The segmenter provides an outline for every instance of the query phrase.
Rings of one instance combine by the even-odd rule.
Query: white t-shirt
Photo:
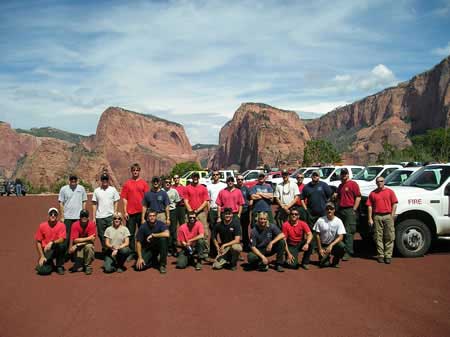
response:
[[[106,230],[104,234],[104,238],[109,238],[112,246],[116,248],[123,244],[126,238],[130,236],[130,234],[129,229],[125,226],[122,225],[117,228],[113,226],[109,226]]]
[[[336,216],[331,220],[328,219],[327,216],[325,216],[318,219],[315,224],[313,230],[316,232],[320,233],[321,243],[327,245],[333,242],[337,236],[342,234],[346,234],[346,231],[343,222]]]
[[[101,188],[102,187],[97,187],[94,191],[92,201],[95,201],[97,204],[97,209],[95,217],[99,219],[105,218],[113,215],[114,211],[114,202],[119,201],[120,197],[118,193],[114,186],[109,186],[105,189]]]
[[[282,182],[277,185],[275,190],[274,197],[278,198],[280,201],[282,205],[286,205],[290,203],[294,200],[295,196],[300,195],[300,193],[297,184],[293,182],[289,182],[285,184]]]
[[[59,194],[58,201],[62,203],[64,207],[64,218],[74,220],[79,219],[80,213],[82,209],[82,203],[87,200],[87,195],[85,189],[82,185],[78,184],[74,190],[71,189],[70,185],[66,185],[61,188]]]
[[[213,183],[209,185],[208,186],[207,188],[209,196],[210,203],[210,207],[213,209],[216,209],[217,207],[216,200],[219,193],[219,192],[227,187],[227,184],[224,183],[219,181],[219,182],[215,184]]]

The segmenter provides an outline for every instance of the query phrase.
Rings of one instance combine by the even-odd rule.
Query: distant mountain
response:
[[[215,148],[219,145],[215,144],[196,144],[192,146],[192,150],[196,150],[207,149]]]
[[[87,138],[87,136],[85,136],[65,131],[50,127],[43,127],[39,128],[32,128],[29,130],[19,128],[14,130],[17,131],[15,132],[29,134],[38,137],[48,137],[62,140],[77,144],[83,140]]]

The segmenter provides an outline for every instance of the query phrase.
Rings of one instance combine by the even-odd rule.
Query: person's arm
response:
[[[372,226],[374,222],[373,223],[372,210],[372,206],[368,206],[368,223],[371,227]]]
[[[118,204],[118,200],[114,201],[114,214],[117,213]]]
[[[170,225],[170,207],[168,204],[165,208],[166,222],[167,225]]]
[[[303,245],[304,249],[303,249],[304,251],[308,250],[310,243],[311,245],[312,239],[313,241],[313,236],[312,232],[308,232],[304,235],[306,235],[306,242],[304,246]],[[307,247],[306,248],[305,250],[305,245],[306,246],[309,246]]]
[[[203,211],[203,209],[209,205],[209,201],[207,200],[206,200],[195,210],[194,210],[197,214]]]
[[[307,210],[307,207],[305,202],[304,199],[301,199],[301,203],[303,208],[306,210]]]
[[[63,222],[64,222],[64,204],[63,202],[59,202],[60,216],[60,221]]]
[[[121,200],[123,200],[124,216],[127,221],[129,218],[129,213],[128,215],[127,210],[128,200],[124,198]]]
[[[237,214],[238,218],[240,218],[242,213],[243,206],[241,204],[238,209],[238,213]]]
[[[73,243],[78,244],[86,244],[90,243],[94,244],[96,235],[94,234],[91,235],[87,237],[81,238],[77,238],[73,240]]]
[[[184,198],[186,199],[184,199],[185,206],[188,212],[192,212],[193,211],[191,206],[190,205],[189,199]]]
[[[326,250],[325,250],[327,254],[330,254],[332,250],[332,249],[334,246],[335,245],[343,240],[343,235],[341,234],[339,234],[332,243],[328,246]]]
[[[200,234],[191,239],[188,240],[187,243],[189,245],[193,242],[198,241],[196,240],[203,239],[204,237],[204,233],[200,233]]]
[[[259,249],[254,246],[251,247],[252,252],[260,258],[265,265],[268,265],[269,262],[267,258],[261,253]]]
[[[250,195],[250,199],[253,200],[258,200],[262,199],[262,197],[259,192],[257,192],[255,193]]]
[[[260,194],[263,199],[267,199],[271,201],[273,200],[273,193],[269,192],[261,192]]]
[[[142,256],[142,245],[140,241],[138,239],[136,242],[136,251],[138,258],[136,264],[136,268],[139,270],[143,269],[145,265],[145,262]]]
[[[361,196],[359,196],[355,198],[355,202],[353,207],[353,211],[356,212],[358,210],[361,200]]]
[[[40,241],[36,241],[36,246],[39,257],[38,263],[41,267],[47,260],[44,254],[41,243]]]
[[[392,207],[392,210],[391,215],[394,219],[395,217],[397,206],[399,204],[395,203],[394,203]]]
[[[285,239],[285,236],[283,232],[280,232],[268,245],[266,249],[269,251],[271,251],[274,244],[281,240]]]
[[[316,232],[316,240],[318,252],[320,257],[327,255],[326,251],[322,248],[322,246],[320,236],[320,232]]]
[[[168,238],[170,235],[169,230],[167,229],[162,232],[158,233],[154,233],[153,232],[152,237],[157,238],[165,238],[163,237]]]
[[[97,206],[97,202],[93,200],[92,202],[93,216],[93,222],[96,223],[96,218]]]
[[[222,245],[221,244],[221,248],[222,250],[227,247],[230,246],[230,247],[235,244],[239,244],[241,239],[241,237],[239,236],[235,236],[233,240],[229,242]]]

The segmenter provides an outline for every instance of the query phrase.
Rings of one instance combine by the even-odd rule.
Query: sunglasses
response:
[[[179,179],[180,177],[179,176],[175,176],[174,179]]]
[[[171,184],[171,182],[169,181],[165,181],[165,184]]]
[[[188,217],[189,220],[195,220],[197,218],[195,217]]]
[[[298,176],[297,179],[304,179],[304,177],[302,176]]]
[[[58,214],[59,213],[53,211],[48,214],[51,216],[57,216]]]
[[[138,172],[142,170],[139,169],[132,169],[132,172]]]
[[[219,174],[213,174],[213,176],[219,176]]]
[[[291,213],[292,216],[299,216],[299,213]]]
[[[330,210],[334,210],[334,208],[328,207],[325,209],[329,211]]]

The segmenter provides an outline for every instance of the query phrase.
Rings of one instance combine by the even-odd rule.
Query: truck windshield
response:
[[[304,173],[306,170],[306,168],[300,168],[296,170],[289,176],[292,178],[296,178],[298,174]]]
[[[335,168],[333,167],[326,167],[324,168],[320,168],[319,173],[320,171],[320,177],[321,179],[325,179],[327,178],[334,172]]]
[[[401,185],[407,186],[423,188],[427,190],[433,190],[438,188],[447,180],[450,175],[450,166],[429,166],[422,168],[409,178]]]
[[[385,186],[397,186],[401,185],[404,181],[406,181],[409,176],[414,172],[410,170],[403,170],[399,169],[389,174],[385,179]]]
[[[370,181],[376,178],[379,173],[383,170],[383,167],[369,167],[371,166],[367,167],[356,175],[353,179],[355,180],[359,180]]]

